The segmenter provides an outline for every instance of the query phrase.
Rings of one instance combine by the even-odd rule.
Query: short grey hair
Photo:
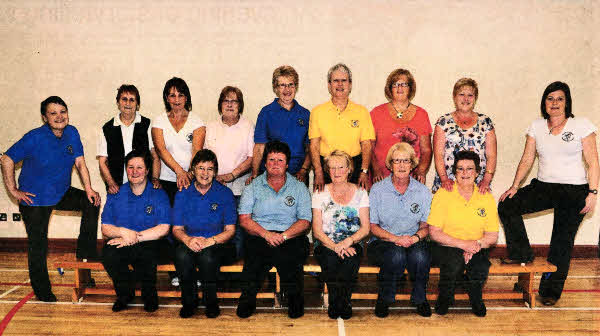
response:
[[[348,79],[351,84],[352,82],[352,73],[348,66],[342,63],[338,63],[330,68],[327,74],[327,82],[330,83],[331,81],[332,73],[335,71],[339,70],[348,74]]]

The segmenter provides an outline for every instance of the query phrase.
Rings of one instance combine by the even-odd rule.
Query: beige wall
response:
[[[174,75],[184,78],[190,87],[193,100],[193,111],[208,120],[217,117],[216,104],[220,90],[225,85],[239,86],[244,92],[247,117],[254,121],[261,107],[273,99],[270,82],[273,69],[280,64],[292,64],[300,74],[299,102],[309,109],[328,98],[325,78],[327,69],[340,60],[350,66],[354,75],[352,99],[370,108],[384,102],[383,85],[388,73],[399,66],[409,69],[416,78],[418,89],[414,102],[427,110],[433,123],[440,115],[452,110],[451,89],[458,77],[470,76],[480,83],[480,95],[476,110],[489,115],[495,121],[499,150],[499,164],[493,185],[496,198],[510,185],[524,144],[524,130],[531,121],[539,117],[539,101],[545,85],[556,80],[566,81],[571,87],[575,115],[588,117],[596,125],[600,125],[598,92],[600,88],[597,29],[600,5],[597,1],[363,1],[347,2],[297,1],[173,1],[104,1],[98,4],[90,1],[1,1],[0,6],[0,35],[3,42],[0,51],[0,110],[2,115],[0,151],[4,151],[27,131],[40,125],[39,102],[50,95],[60,95],[69,105],[71,123],[80,130],[94,186],[105,197],[95,157],[97,135],[100,125],[116,113],[114,98],[118,85],[131,82],[140,88],[143,114],[151,117],[164,112],[161,94],[165,81]],[[0,222],[0,237],[26,237],[22,223],[13,223],[10,213],[19,211],[2,188],[0,192],[0,212],[9,212],[9,222]],[[526,220],[532,243],[548,244],[551,232],[552,214]],[[78,217],[53,216],[49,237],[77,237]],[[587,216],[578,234],[576,244],[597,244],[600,216]],[[431,169],[428,178],[428,186],[434,177]],[[73,185],[81,185],[75,173]]]

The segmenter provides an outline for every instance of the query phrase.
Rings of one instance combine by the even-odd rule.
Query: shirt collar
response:
[[[409,184],[407,188],[404,193],[405,194],[401,194],[394,186],[392,180],[392,174],[389,174],[384,180],[387,186],[388,190],[392,191],[398,195],[401,196],[405,196],[409,193],[415,190],[417,181],[409,175]]]
[[[124,126],[120,118],[120,113],[119,113],[114,117],[113,122],[113,126],[117,127],[118,126]],[[133,124],[142,122],[141,121],[141,115],[137,112],[136,111]]]
[[[293,105],[291,109],[289,111],[282,107],[278,102],[279,98],[278,97],[274,99],[273,103],[277,105],[279,108],[280,109],[286,112],[294,112],[297,108],[298,104],[296,100],[294,98],[293,101]]]
[[[274,190],[268,183],[267,180],[267,173],[266,171],[258,177],[259,181],[262,185],[264,187]],[[286,171],[286,180],[282,188],[281,188],[279,192],[280,192],[284,191],[290,182],[291,180],[289,179],[294,178],[290,173]]]

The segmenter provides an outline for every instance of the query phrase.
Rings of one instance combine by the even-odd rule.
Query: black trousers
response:
[[[462,250],[458,248],[444,246],[437,244],[433,244],[432,249],[432,255],[434,263],[440,267],[440,278],[438,287],[439,291],[438,301],[448,303],[453,303],[456,284],[461,281],[462,277],[460,275],[464,273],[466,268],[466,281],[463,285],[468,291],[471,302],[478,302],[482,300],[482,288],[488,276],[491,264],[489,260],[489,249],[482,249],[472,257],[468,264],[465,264]]]
[[[82,215],[80,225],[80,231],[77,242],[76,257],[82,259],[93,259],[97,258],[97,249],[96,251],[99,208],[90,203],[85,192],[76,188],[70,187],[59,202],[53,206],[35,206],[19,205],[19,210],[23,217],[28,239],[28,259],[29,273],[33,290],[38,298],[46,296],[51,293],[51,286],[48,273],[47,264],[48,238],[48,227],[51,214],[53,210],[81,211]]]
[[[354,168],[352,174],[348,177],[348,181],[352,183],[358,183],[358,180],[360,176],[361,170],[362,160],[362,156],[360,153],[359,155],[352,157],[353,165]],[[323,170],[324,178],[324,183],[327,184],[332,182],[330,177],[329,172],[326,168],[324,162],[324,157],[320,156],[321,165]]]
[[[159,180],[160,183],[162,188],[166,192],[170,202],[171,207],[173,207],[174,203],[174,199],[176,194],[178,190],[176,181],[174,182],[163,180]]]
[[[512,259],[524,259],[534,256],[529,242],[522,215],[549,209],[554,209],[553,227],[548,258],[549,262],[557,266],[557,272],[543,274],[539,289],[539,294],[544,297],[560,298],[569,269],[571,255],[575,237],[584,215],[579,213],[585,205],[585,199],[588,194],[589,185],[573,185],[542,182],[534,178],[529,185],[522,188],[511,198],[507,198],[499,203],[498,210],[505,231],[508,255]]]
[[[243,267],[242,276],[242,294],[239,300],[255,301],[258,292],[269,270],[274,266],[276,267],[280,276],[282,290],[290,297],[294,297],[301,300],[303,296],[303,265],[309,253],[309,243],[308,238],[304,235],[292,238],[287,240],[277,247],[272,247],[262,238],[248,234],[246,242],[245,262]]]
[[[335,307],[340,302],[345,305],[350,304],[351,296],[357,280],[357,276],[363,251],[362,247],[358,243],[351,246],[357,251],[356,255],[342,259],[332,250],[321,245],[316,246],[314,253],[322,269],[321,278],[327,285],[329,293],[329,305]]]
[[[387,241],[375,240],[368,245],[368,254],[369,262],[380,267],[380,271],[378,275],[378,299],[387,304],[392,304],[395,300],[398,279],[404,274],[404,270],[408,269],[412,280],[414,279],[411,297],[411,302],[415,304],[420,304],[426,301],[426,289],[429,277],[431,258],[427,241],[421,241],[406,248]]]
[[[118,300],[125,301],[129,297],[134,297],[135,283],[139,281],[141,285],[141,291],[143,302],[157,302],[158,299],[156,285],[156,274],[158,254],[158,241],[145,241],[129,246],[118,248],[115,246],[105,244],[103,248],[102,262],[108,274],[112,280]],[[129,265],[133,265],[133,271],[129,270]]]
[[[213,245],[198,252],[191,251],[185,244],[179,243],[175,250],[175,266],[180,280],[182,304],[185,306],[197,305],[198,291],[196,279],[196,268],[198,268],[198,274],[202,283],[203,298],[207,305],[217,303],[217,278],[220,266],[224,264],[229,264],[233,262],[236,254],[234,245],[230,243]]]

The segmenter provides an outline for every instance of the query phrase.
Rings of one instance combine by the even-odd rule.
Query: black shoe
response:
[[[548,306],[553,306],[557,303],[557,299],[556,299],[552,297],[542,297],[541,300],[543,305]]]
[[[256,307],[256,303],[255,301],[251,303],[250,301],[246,300],[240,300],[236,312],[237,316],[241,318],[247,318],[251,316],[255,311]]]
[[[384,318],[388,316],[389,314],[389,305],[383,302],[378,300],[376,303],[375,310],[375,315],[380,318]]]
[[[529,264],[533,262],[535,258],[534,256],[529,256],[529,257],[513,259],[509,258],[501,258],[500,260],[501,264]]]
[[[39,300],[43,302],[57,302],[57,299],[55,295],[51,292],[50,293],[43,295],[36,295],[38,299]]]
[[[448,313],[449,307],[449,303],[445,301],[440,301],[439,298],[437,302],[436,300],[435,310],[436,314],[441,315],[445,315]]]
[[[431,308],[427,300],[426,300],[421,303],[416,305],[416,310],[418,315],[425,317],[429,317],[432,315]]]
[[[134,297],[133,295],[129,295],[131,296],[122,297],[118,297],[114,304],[113,303],[112,311],[114,312],[118,312],[127,309],[130,302],[133,301]]]
[[[205,311],[205,316],[208,318],[215,318],[219,316],[220,314],[220,309],[218,303],[214,303],[210,304],[207,304]]]
[[[302,296],[303,295],[290,295],[289,299],[288,300],[288,316],[293,319],[301,317],[304,315],[304,300]]]
[[[144,310],[147,312],[155,312],[158,308],[158,300],[152,300],[152,299],[144,303]]]
[[[483,301],[479,301],[471,304],[473,314],[479,317],[485,317],[487,312],[486,307]]]
[[[329,305],[328,310],[328,315],[330,319],[337,319],[339,317],[339,313],[335,307],[334,305]]]
[[[180,309],[179,316],[182,318],[188,318],[194,315],[196,310],[196,305],[182,305],[184,306]]]
[[[351,318],[352,316],[352,306],[350,302],[344,302],[342,306],[338,308],[339,310],[339,314],[342,319],[347,320]]]

